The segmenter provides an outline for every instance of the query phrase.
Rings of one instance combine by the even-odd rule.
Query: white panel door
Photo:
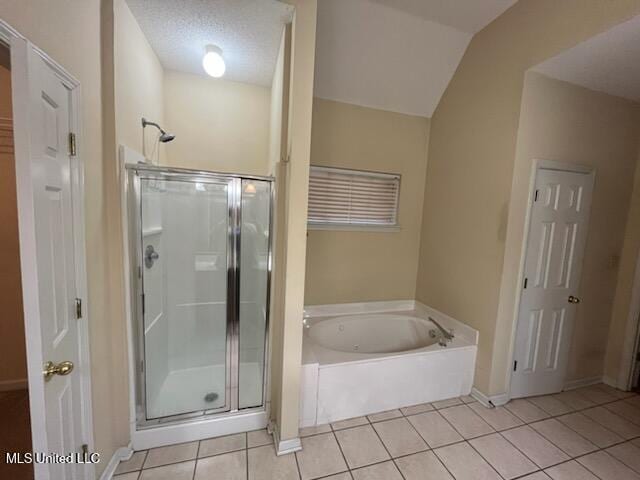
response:
[[[530,227],[525,261],[523,285],[517,326],[511,387],[511,398],[560,392],[563,387],[575,314],[580,300],[578,291],[587,233],[593,182],[593,174],[547,169],[538,169],[536,179],[536,191],[530,215]]]
[[[21,144],[21,151],[16,150],[17,182],[20,218],[21,262],[23,266],[23,286],[25,301],[26,334],[28,338],[29,374],[34,448],[65,455],[81,453],[84,441],[82,419],[86,406],[82,404],[81,375],[88,375],[80,361],[80,333],[76,312],[76,274],[72,199],[71,162],[69,147],[71,92],[32,46],[18,39],[12,47],[14,57],[26,71],[25,84],[18,87],[15,95],[16,115],[23,131],[28,129],[28,141]],[[36,469],[37,478],[73,480],[87,478],[83,465],[72,464],[53,464]],[[53,368],[50,376],[44,375],[48,361]],[[33,366],[35,359],[42,360]]]

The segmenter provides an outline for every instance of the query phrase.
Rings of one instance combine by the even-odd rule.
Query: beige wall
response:
[[[0,17],[45,51],[82,83],[82,114],[83,147],[81,154],[85,164],[85,220],[87,252],[107,252],[111,243],[106,218],[106,192],[115,185],[105,182],[105,171],[115,168],[111,157],[104,163],[102,138],[101,43],[100,1],[94,0],[81,1],[71,0],[60,0],[53,3],[34,0],[0,2]],[[102,454],[102,458],[109,459],[117,447],[128,444],[126,390],[126,378],[123,393],[121,377],[125,366],[123,327],[117,315],[112,315],[110,290],[104,286],[109,282],[109,254],[96,255],[87,263],[89,295],[89,316],[92,368],[92,388],[96,450]],[[106,461],[97,465],[98,473],[104,469]]]
[[[0,286],[0,303],[3,312],[0,318],[0,350],[1,354],[0,371],[0,391],[3,385],[8,388],[26,386],[27,373],[26,358],[19,249],[15,169],[15,159],[13,153],[13,141],[10,127],[12,120],[11,77],[9,57],[9,50],[0,44],[0,119],[6,126],[0,133],[0,215]]]
[[[266,87],[222,80],[173,71],[166,71],[164,79],[165,130],[176,135],[175,140],[162,146],[166,149],[166,165],[224,172],[266,175],[269,170],[269,137],[271,90]]]
[[[114,0],[115,90],[116,138],[118,144],[125,145],[143,154],[143,132],[140,118],[145,117],[164,126],[164,95],[163,86],[164,72],[159,60],[145,37],[132,13],[124,0]],[[155,163],[164,162],[164,149],[156,144],[159,132],[154,127],[146,127],[144,135],[144,154]]]
[[[358,169],[401,174],[401,183],[399,205],[400,231],[370,231],[309,230],[307,242],[307,268],[305,292],[305,305],[405,299],[414,299],[418,265],[416,261],[419,251],[425,176],[427,161],[429,119],[314,98],[311,150],[311,165]]]
[[[589,229],[583,264],[582,278],[578,294],[582,303],[577,307],[566,381],[597,378],[602,376],[607,338],[629,203],[640,138],[640,104],[545,77],[536,73],[528,73],[525,79],[517,144],[505,256],[505,277],[513,279],[504,286],[512,286],[510,292],[514,299],[517,295],[518,266],[521,258],[532,164],[534,159],[553,160],[590,166],[596,170]],[[495,345],[496,351],[509,344]]]
[[[473,38],[432,118],[430,136],[417,290],[418,299],[478,329],[480,337],[475,386],[488,395],[505,392],[509,359],[505,352],[511,343],[511,327],[513,323],[513,296],[508,288],[502,288],[506,233],[518,127],[525,71],[544,60],[640,12],[640,3],[636,0],[613,0],[606,2],[595,0],[520,0]]]
[[[610,382],[617,383],[619,388],[626,388],[631,372],[633,349],[638,333],[638,319],[630,315],[631,304],[634,279],[638,274],[637,265],[640,253],[640,147],[639,147],[635,174],[633,182],[633,190],[626,225],[623,248],[620,262],[612,316],[608,337],[608,341],[605,364],[605,375]]]

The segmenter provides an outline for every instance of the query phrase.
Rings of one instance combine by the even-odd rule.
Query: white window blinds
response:
[[[397,226],[397,213],[400,182],[400,175],[324,167],[312,166],[310,172],[308,216],[309,226]]]

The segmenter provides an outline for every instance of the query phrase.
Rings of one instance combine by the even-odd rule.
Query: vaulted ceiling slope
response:
[[[318,5],[315,81],[315,95],[322,98],[402,113],[431,117],[473,35],[506,10],[516,0],[319,0]]]
[[[168,69],[204,75],[201,62],[206,44],[218,45],[223,51],[227,70],[224,78],[228,80],[267,86],[271,84],[284,24],[290,21],[293,11],[291,6],[277,0],[126,0],[129,7],[163,66]]]
[[[632,19],[589,39],[566,51],[536,66],[533,70],[551,77],[579,85],[583,87],[640,102],[640,15]]]

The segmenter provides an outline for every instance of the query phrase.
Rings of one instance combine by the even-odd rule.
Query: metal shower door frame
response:
[[[134,341],[136,392],[136,423],[139,428],[145,428],[167,423],[194,420],[202,420],[205,415],[216,414],[216,418],[227,415],[264,410],[266,406],[267,378],[267,358],[270,323],[269,314],[272,263],[273,207],[273,177],[239,175],[184,169],[161,167],[144,164],[126,165],[127,173],[128,191],[127,206],[129,213],[129,248],[132,253],[130,273],[131,297]],[[141,182],[145,179],[150,179],[196,183],[227,184],[228,229],[227,234],[227,293],[225,406],[216,409],[200,410],[158,418],[148,419],[146,409],[146,393],[144,323],[144,266],[142,234],[142,223]],[[269,182],[271,191],[269,237],[269,250],[267,286],[262,405],[250,408],[239,409],[239,379],[240,367],[239,363],[240,301],[240,265],[242,180],[253,180]]]

